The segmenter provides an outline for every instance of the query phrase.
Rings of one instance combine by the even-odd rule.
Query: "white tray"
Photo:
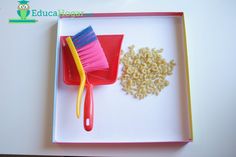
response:
[[[191,111],[187,59],[187,54],[183,13],[124,13],[122,14],[94,14],[87,17],[79,18],[61,18],[58,22],[57,48],[56,53],[55,78],[54,101],[53,132],[53,143],[111,143],[134,142],[187,142],[192,140]],[[85,131],[83,127],[83,111],[80,119],[77,119],[75,113],[77,86],[68,86],[63,81],[63,77],[60,46],[60,36],[69,35],[73,35],[90,24],[97,34],[124,34],[122,49],[126,50],[129,45],[134,44],[136,48],[147,47],[164,48],[163,56],[167,61],[174,59],[177,65],[174,69],[173,75],[166,78],[170,81],[170,85],[163,90],[159,96],[149,96],[142,100],[136,100],[131,95],[127,95],[120,89],[122,88],[118,80],[114,85],[96,86],[94,89],[94,102],[95,106],[94,119],[94,126],[91,132]],[[122,73],[120,70],[118,76]]]

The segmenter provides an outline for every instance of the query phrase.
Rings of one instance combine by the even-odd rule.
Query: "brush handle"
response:
[[[93,127],[94,111],[94,107],[93,92],[93,85],[89,83],[87,83],[86,88],[86,95],[84,105],[84,127],[86,131],[91,131]]]
[[[82,96],[85,84],[86,78],[85,72],[82,64],[80,60],[79,56],[72,40],[71,37],[67,37],[66,40],[67,43],[69,47],[74,60],[78,71],[80,76],[80,85],[78,91],[76,105],[76,113],[78,119],[80,116],[81,104]]]

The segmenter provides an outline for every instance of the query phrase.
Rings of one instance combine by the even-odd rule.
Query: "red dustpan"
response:
[[[84,128],[88,131],[92,130],[93,126],[94,105],[93,104],[93,91],[92,93],[93,86],[100,85],[105,85],[114,83],[117,79],[119,61],[122,41],[123,39],[123,35],[97,35],[98,39],[103,49],[109,64],[109,69],[96,71],[91,72],[87,73],[86,89],[88,94],[86,94],[84,110]],[[79,85],[80,83],[80,77],[75,64],[69,48],[65,41],[65,40],[67,36],[62,36],[61,39],[62,46],[61,47],[62,51],[63,65],[63,70],[64,82],[69,85]]]

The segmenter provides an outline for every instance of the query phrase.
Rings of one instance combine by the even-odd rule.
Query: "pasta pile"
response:
[[[149,94],[153,94],[158,95],[165,87],[169,85],[169,81],[166,80],[166,76],[174,74],[173,73],[173,71],[175,64],[174,60],[172,60],[168,63],[165,59],[163,59],[161,54],[163,51],[163,49],[150,49],[147,47],[139,49],[138,53],[135,52],[134,45],[128,47],[128,52],[125,53],[121,59],[121,63],[123,64],[122,73],[120,78],[120,82],[123,88],[122,88],[127,94],[131,94],[132,95],[136,98],[138,99],[142,99],[148,95]]]

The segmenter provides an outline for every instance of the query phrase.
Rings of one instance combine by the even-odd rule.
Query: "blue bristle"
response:
[[[72,40],[76,40],[76,38],[78,38],[84,35],[86,35],[91,32],[93,32],[93,30],[91,26],[88,26],[88,27],[78,33],[72,37]]]
[[[96,34],[93,32],[89,32],[89,33],[85,35],[75,39],[72,39],[74,43],[80,43],[84,41],[89,39],[90,38],[94,37],[95,36],[96,38]]]
[[[97,38],[95,35],[94,37],[87,39],[89,40],[84,40],[76,43],[74,42],[76,48],[80,48],[98,39]]]
[[[82,40],[82,39],[87,37],[88,36],[96,34],[92,31],[89,32],[87,32],[81,35],[76,37],[77,38],[72,38],[73,42],[74,41]]]
[[[91,26],[90,26],[86,28],[72,37],[73,42],[76,48],[80,48],[96,40],[97,40],[96,34],[94,32]]]

